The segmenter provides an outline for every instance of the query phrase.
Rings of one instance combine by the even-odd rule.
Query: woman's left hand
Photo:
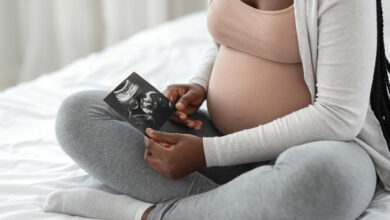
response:
[[[147,128],[146,133],[150,138],[145,136],[144,138],[146,150],[145,151],[144,158],[150,167],[156,171],[167,177],[175,180],[179,179],[204,166],[206,166],[202,138],[193,135],[162,132]],[[161,141],[162,145],[159,144]]]

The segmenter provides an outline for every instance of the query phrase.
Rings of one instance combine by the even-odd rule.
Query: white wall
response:
[[[207,0],[0,0],[0,90],[15,83],[32,79],[41,74],[53,71],[60,68],[76,59],[84,56],[120,41],[145,28],[149,28],[171,19],[196,11],[205,9],[207,5]]]

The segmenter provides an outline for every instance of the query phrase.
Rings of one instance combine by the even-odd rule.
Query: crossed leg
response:
[[[263,162],[224,167],[202,168],[178,180],[169,179],[151,169],[143,160],[144,147],[143,135],[113,112],[102,100],[107,91],[85,91],[73,95],[65,100],[59,111],[56,126],[57,139],[65,152],[90,174],[105,184],[122,193],[147,202],[158,204],[148,215],[148,219],[296,219],[353,219],[359,216],[369,204],[375,191],[376,176],[373,164],[367,153],[356,142],[326,141],[312,142],[292,147],[279,155],[274,165]],[[212,124],[205,112],[200,112],[191,117],[204,121],[202,131],[196,131],[168,122],[160,130],[171,132],[189,133],[200,136],[216,136],[221,135]]]

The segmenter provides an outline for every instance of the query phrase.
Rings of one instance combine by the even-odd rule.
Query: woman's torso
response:
[[[276,11],[263,11],[248,5],[249,1],[234,0],[230,1],[220,0],[213,0],[209,10],[207,25],[211,35],[220,46],[210,79],[207,98],[208,111],[214,124],[222,133],[226,134],[264,124],[304,107],[311,103],[310,93],[304,81],[302,64],[300,58],[295,23],[293,5],[284,9]]]

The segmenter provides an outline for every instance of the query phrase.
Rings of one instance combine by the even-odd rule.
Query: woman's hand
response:
[[[192,120],[187,118],[186,116],[194,113],[198,111],[205,98],[205,89],[201,86],[197,84],[174,84],[167,87],[163,93],[167,98],[175,104],[177,110],[173,116],[171,117],[171,121],[182,125],[187,126],[196,130],[200,130],[203,123],[199,120]]]
[[[206,165],[203,147],[203,143],[201,138],[193,135],[161,132],[147,128],[146,133],[150,138],[144,136],[146,150],[145,151],[144,158],[151,168],[165,176],[172,179],[177,180]],[[162,141],[162,145],[158,144]]]

